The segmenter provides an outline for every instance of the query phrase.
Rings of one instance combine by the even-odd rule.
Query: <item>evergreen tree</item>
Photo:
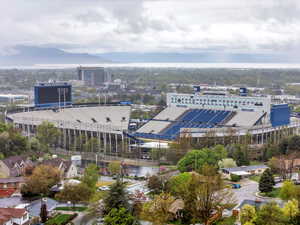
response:
[[[123,208],[117,209],[115,208],[114,207],[104,219],[104,224],[107,225],[132,225],[137,224],[135,218],[131,215],[127,209]]]
[[[271,192],[273,189],[274,184],[275,186],[275,182],[272,174],[270,169],[266,169],[262,175],[259,182],[259,190],[264,193]]]
[[[41,204],[40,214],[41,222],[44,223],[46,222],[48,217],[47,207],[48,206],[44,203]]]
[[[126,208],[124,209],[129,209],[129,205],[128,200],[129,200],[127,191],[124,189],[126,188],[125,184],[118,179],[115,183],[111,185],[109,192],[107,196],[104,200],[105,207],[104,214],[108,214],[111,210],[115,208],[117,209]]]

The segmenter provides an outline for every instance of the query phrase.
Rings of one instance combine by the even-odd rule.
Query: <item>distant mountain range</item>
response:
[[[190,53],[161,53],[157,52],[149,53],[119,52],[96,54],[95,55],[84,53],[70,53],[56,48],[52,48],[29,46],[15,46],[16,54],[12,55],[0,55],[0,66],[31,66],[37,64],[90,64],[113,63],[180,63],[255,63],[300,63],[300,57],[294,57],[281,54],[268,54],[234,53],[212,52]]]
[[[0,55],[0,66],[15,66],[24,65],[29,66],[37,64],[91,64],[106,63],[110,63],[110,61],[104,59],[99,56],[83,53],[69,53],[59,49],[55,48],[48,48],[29,46],[15,46],[16,54],[12,55]]]
[[[110,53],[96,54],[108,60],[116,62],[127,63],[145,63],[149,62],[154,63],[174,63],[172,62],[191,63],[291,63],[300,62],[300,58],[288,57],[287,55],[279,54],[265,54],[243,53],[232,53],[212,52],[190,53],[141,53],[120,52]]]

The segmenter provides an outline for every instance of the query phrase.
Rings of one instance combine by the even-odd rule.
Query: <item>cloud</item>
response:
[[[132,51],[145,52],[149,51],[172,52],[215,51],[238,52],[283,52],[298,51],[300,44],[300,2],[295,0],[225,0],[212,0],[208,1],[190,0],[67,0],[41,0],[37,1],[12,0],[2,3],[2,13],[0,23],[1,30],[0,41],[0,53],[7,52],[12,53],[12,47],[16,45],[28,45],[51,46],[74,52],[86,52],[95,53],[117,51]]]

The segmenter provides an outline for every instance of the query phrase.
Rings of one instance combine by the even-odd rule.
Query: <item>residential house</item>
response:
[[[19,190],[21,189],[21,187],[25,182],[25,181],[24,177],[12,177],[8,178],[0,178],[0,190],[12,189]]]
[[[27,158],[23,156],[10,156],[12,157],[8,157],[2,160],[0,160],[0,177],[5,178],[12,177],[16,177],[21,176],[24,174],[26,166],[27,167],[31,167],[33,166],[33,162]]]
[[[253,175],[258,175],[263,173],[268,167],[265,165],[255,165],[251,166],[244,166],[229,168],[224,168],[222,169],[223,175],[227,176],[225,177],[230,177],[231,173],[232,174],[240,176],[245,177]]]
[[[62,177],[68,179],[73,178],[78,176],[78,170],[76,166],[70,160],[66,160],[58,158],[52,158],[54,159],[44,160],[41,164],[48,165],[58,168],[61,171],[62,175]]]
[[[0,225],[24,225],[29,224],[29,215],[26,209],[8,208],[0,208]]]

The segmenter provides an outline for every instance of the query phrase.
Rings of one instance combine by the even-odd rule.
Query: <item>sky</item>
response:
[[[1,4],[1,15],[0,26],[1,30],[0,41],[0,54],[14,54],[14,46],[21,45],[56,47],[71,52],[99,53],[110,52],[208,52],[206,51],[237,53],[298,53],[300,49],[300,0],[294,0],[50,0],[4,0]]]

